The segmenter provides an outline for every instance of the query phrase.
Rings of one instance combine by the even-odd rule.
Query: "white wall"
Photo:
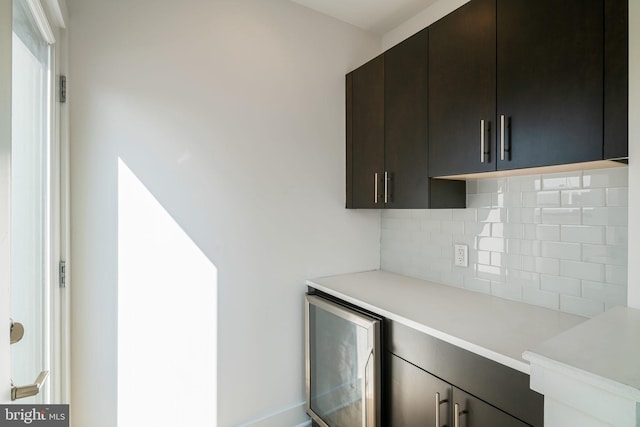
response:
[[[118,324],[118,213],[118,158],[125,164],[218,270],[217,308],[218,334],[218,427],[243,425],[261,417],[260,426],[292,425],[303,419],[300,404],[304,400],[302,299],[305,277],[377,268],[379,263],[380,212],[344,210],[344,73],[379,53],[381,41],[355,28],[283,0],[187,0],[178,2],[169,0],[68,0],[70,16],[70,68],[68,96],[71,108],[72,322],[72,418],[74,426],[116,426],[118,332],[137,324]],[[164,361],[167,371],[179,366],[195,374],[202,368],[185,359]],[[177,337],[156,329],[139,333],[153,333],[178,346]],[[166,382],[166,395],[181,393],[180,384]],[[150,304],[159,299],[159,289],[149,293]],[[141,266],[149,263],[148,255],[140,252]],[[165,315],[179,317],[180,306]],[[175,283],[172,291],[180,293],[182,283]],[[184,410],[163,406],[164,411]]]

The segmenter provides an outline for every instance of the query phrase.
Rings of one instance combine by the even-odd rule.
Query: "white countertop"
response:
[[[626,307],[616,307],[542,343],[525,353],[525,358],[534,363],[560,368],[587,383],[633,399],[640,403],[640,310]]]
[[[525,373],[530,374],[529,363],[521,357],[524,352],[577,325],[585,322],[586,318],[445,285],[438,284],[382,271],[371,271],[307,280],[307,285],[445,341]]]

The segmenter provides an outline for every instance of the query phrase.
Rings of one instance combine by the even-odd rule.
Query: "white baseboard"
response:
[[[301,402],[279,410],[274,412],[238,425],[237,427],[303,427],[310,426],[311,422],[310,418],[306,413],[304,407],[306,402]]]

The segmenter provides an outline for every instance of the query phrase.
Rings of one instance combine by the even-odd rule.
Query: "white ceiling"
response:
[[[383,35],[423,10],[438,0],[290,0],[294,2],[376,34]]]

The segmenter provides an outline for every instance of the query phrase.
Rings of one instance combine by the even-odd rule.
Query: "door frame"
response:
[[[0,403],[10,402],[10,373],[11,367],[9,334],[10,330],[11,303],[10,266],[10,231],[11,227],[10,218],[10,200],[11,124],[12,56],[12,0],[0,0]]]
[[[50,255],[50,272],[51,288],[49,297],[51,376],[47,386],[50,394],[48,400],[52,403],[69,403],[70,395],[70,354],[69,291],[70,279],[68,275],[70,230],[69,218],[69,133],[67,105],[60,103],[56,95],[58,88],[58,76],[67,72],[67,37],[66,32],[67,12],[64,0],[49,0],[40,2],[56,41],[52,49],[51,66],[53,78],[51,104],[52,125],[51,134],[51,185],[50,190],[52,205],[51,221],[52,229]],[[11,352],[9,340],[11,309],[11,276],[10,272],[11,228],[10,214],[11,186],[11,132],[12,52],[12,0],[0,0],[0,326],[0,346],[0,403],[10,403],[11,385]],[[67,264],[66,288],[58,286],[60,278],[59,263],[64,259]]]

